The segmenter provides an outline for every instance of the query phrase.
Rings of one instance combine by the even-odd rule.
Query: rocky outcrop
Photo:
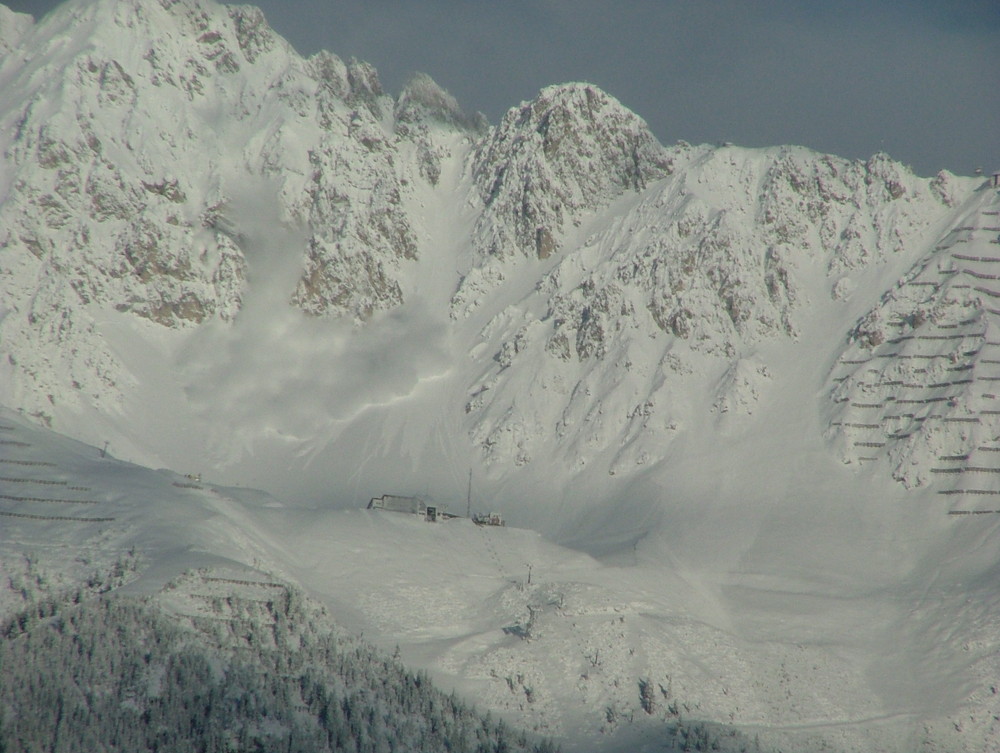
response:
[[[504,463],[509,451],[493,451],[507,437],[518,436],[515,455],[530,456],[523,447],[569,444],[572,465],[583,466],[611,447],[627,448],[610,466],[616,472],[663,457],[686,410],[668,403],[674,390],[683,392],[693,371],[721,384],[713,406],[717,416],[749,415],[771,382],[766,364],[749,357],[759,343],[797,338],[809,303],[818,296],[849,296],[851,274],[886,261],[921,243],[926,230],[951,210],[938,187],[947,182],[947,175],[928,182],[880,154],[866,162],[854,162],[797,148],[763,150],[678,146],[664,152],[673,173],[649,184],[623,213],[604,216],[595,208],[594,231],[577,247],[570,247],[532,293],[500,314],[483,333],[495,346],[494,367],[470,388],[469,410],[481,422],[474,435],[488,455]]]
[[[1000,285],[1000,197],[983,187],[959,208],[958,217],[927,253],[855,326],[831,374],[828,394],[834,409],[828,431],[843,462],[856,466],[884,465],[906,487],[934,485],[961,510],[1000,492]]]
[[[0,10],[0,141],[4,155],[0,201],[0,396],[44,419],[58,403],[116,410],[137,381],[103,333],[112,326],[145,333],[179,352],[202,332],[236,332],[256,291],[288,325],[318,332],[340,319],[352,333],[393,323],[388,313],[409,303],[446,307],[458,340],[479,342],[469,360],[454,354],[456,389],[467,390],[465,428],[479,452],[500,468],[529,465],[539,457],[622,475],[659,462],[687,424],[711,419],[735,431],[775,386],[773,371],[759,350],[799,339],[813,303],[852,308],[856,292],[881,283],[866,271],[910,264],[970,194],[969,182],[944,173],[926,181],[883,154],[857,162],[792,147],[761,150],[659,143],[640,118],[592,84],[549,86],[491,128],[425,75],[414,76],[396,99],[385,92],[373,66],[324,52],[304,60],[268,27],[261,11],[200,0],[70,2],[36,27],[24,17]],[[896,476],[909,485],[930,484],[933,458],[966,456],[993,441],[965,429],[992,426],[989,409],[960,389],[964,371],[982,369],[990,304],[988,253],[981,248],[956,266],[955,285],[924,266],[856,324],[830,390],[834,407],[830,435],[845,461],[889,457]],[[934,376],[921,400],[947,398],[940,413],[888,412],[869,422],[858,412],[924,373]],[[869,377],[875,357],[915,364],[926,353],[906,350],[926,341],[955,344],[923,372],[889,369],[874,383]],[[993,227],[982,218],[959,225],[937,245],[965,242],[962,227]]]
[[[472,241],[477,263],[463,281],[454,299],[455,315],[466,315],[477,306],[478,299],[505,278],[504,268],[527,259],[547,259],[560,250],[564,233],[579,224],[582,214],[603,207],[627,191],[636,191],[671,172],[671,159],[641,119],[599,88],[588,84],[569,84],[544,88],[535,99],[510,110],[501,122],[481,143],[474,156],[472,174],[483,208],[474,228]]]
[[[89,394],[115,404],[126,371],[100,335],[94,318],[109,310],[177,333],[217,322],[230,327],[243,307],[251,276],[250,247],[265,270],[300,265],[284,299],[309,315],[363,321],[404,301],[400,278],[418,256],[418,241],[404,203],[413,179],[434,183],[446,157],[439,131],[482,129],[482,120],[464,116],[453,100],[427,77],[417,78],[396,102],[383,91],[374,67],[323,53],[304,61],[268,25],[259,9],[192,0],[159,3],[103,1],[66,4],[36,28],[29,18],[0,8],[3,95],[0,99],[4,167],[0,190],[0,216],[5,252],[2,259],[0,338],[20,373],[44,394],[61,394],[92,379],[91,367],[106,374]],[[72,364],[35,357],[30,351],[64,349],[71,346],[94,356]],[[17,46],[30,35],[30,55]]]
[[[670,159],[641,119],[594,85],[573,84],[544,88],[534,100],[511,110],[477,151],[472,170],[485,209],[476,229],[477,251],[487,257],[504,258],[519,254],[544,258],[556,249],[555,239],[580,212],[603,206],[626,190],[638,190],[670,172]]]

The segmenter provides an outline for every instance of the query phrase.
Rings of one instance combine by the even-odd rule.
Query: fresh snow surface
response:
[[[248,568],[300,584],[329,605],[338,619],[503,717],[561,740],[568,750],[660,750],[664,730],[679,719],[710,723],[737,748],[747,740],[788,751],[978,751],[1000,747],[996,573],[1000,444],[1000,289],[1000,195],[984,181],[943,174],[924,180],[884,155],[854,162],[796,147],[660,146],[637,116],[590,84],[550,86],[490,129],[420,75],[397,100],[382,92],[372,67],[326,54],[303,61],[252,10],[187,0],[172,4],[72,1],[39,25],[0,9],[0,406],[0,547],[12,584],[31,566],[66,586],[127,556],[144,562],[132,589],[152,593],[183,570],[202,566]],[[414,493],[463,516],[471,471],[473,511],[502,511],[510,526],[480,529],[462,518],[436,524],[362,509],[373,495]],[[3,592],[4,610],[17,608],[17,588]]]
[[[955,520],[872,478],[833,487],[814,469],[791,469],[766,483],[758,476],[719,471],[718,496],[696,516],[667,508],[645,536],[611,556],[596,558],[517,527],[476,527],[463,518],[431,524],[414,515],[367,510],[336,510],[283,503],[266,494],[135,466],[29,424],[8,411],[2,416],[3,518],[0,558],[12,583],[27,561],[58,591],[127,556],[138,561],[139,576],[126,590],[152,594],[185,569],[213,567],[295,582],[326,604],[337,621],[431,672],[435,680],[514,722],[561,740],[568,750],[660,750],[666,726],[682,719],[717,723],[725,741],[729,728],[785,750],[813,750],[824,744],[844,751],[981,750],[997,742],[992,723],[997,598],[991,581],[998,557],[994,519]],[[751,479],[740,504],[722,502],[740,476]],[[640,704],[639,682],[653,684],[652,714]],[[4,591],[5,612],[17,607],[16,593]],[[752,457],[780,450],[756,448]]]

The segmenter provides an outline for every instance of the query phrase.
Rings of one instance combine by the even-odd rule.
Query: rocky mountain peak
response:
[[[473,157],[472,174],[483,208],[473,231],[474,266],[463,279],[453,299],[453,316],[468,315],[485,293],[503,282],[511,265],[518,265],[527,259],[545,260],[562,250],[566,230],[578,225],[585,213],[598,211],[625,193],[644,189],[648,183],[672,173],[671,155],[652,134],[644,121],[615,99],[592,84],[576,83],[546,87],[536,98],[509,110],[500,124],[481,141]]]
[[[649,181],[670,173],[669,158],[643,120],[594,85],[577,83],[546,87],[535,99],[510,110],[475,155],[474,175],[486,208],[479,229],[482,254],[504,258],[516,253],[545,259],[559,248],[558,238],[566,223],[586,209],[602,206],[625,191],[640,189]]]
[[[442,88],[428,74],[416,73],[405,85],[395,105],[395,117],[398,125],[420,122],[433,121],[464,130],[481,133],[489,126],[481,112],[471,117],[463,111],[454,96]]]

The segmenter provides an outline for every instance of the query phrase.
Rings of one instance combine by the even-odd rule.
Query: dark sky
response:
[[[663,143],[728,141],[747,146],[799,144],[853,158],[864,158],[881,149],[927,176],[942,168],[969,175],[977,167],[1000,170],[1000,0],[259,0],[272,26],[305,55],[325,47],[343,58],[358,57],[377,66],[386,89],[395,93],[414,70],[429,73],[469,111],[482,110],[494,124],[507,108],[532,97],[543,85],[578,80],[596,83],[646,119]],[[7,6],[39,16],[57,4],[51,0],[7,0]]]

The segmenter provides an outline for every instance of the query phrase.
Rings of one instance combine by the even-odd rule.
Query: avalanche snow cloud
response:
[[[149,542],[151,529],[188,550],[283,574],[338,608],[347,619],[499,711],[586,750],[688,718],[722,723],[785,747],[896,751],[987,748],[994,742],[995,588],[1000,409],[996,407],[1000,195],[988,179],[918,175],[884,153],[854,161],[791,146],[762,149],[657,142],[642,119],[593,84],[548,86],[490,126],[422,75],[391,97],[370,65],[324,53],[303,59],[271,30],[259,10],[192,0],[155,2],[71,1],[39,24],[2,10],[0,29],[0,176],[0,402],[32,420],[123,458],[212,480],[189,494],[212,527],[158,517],[178,510],[169,501],[125,514],[131,496],[102,480],[112,512],[86,524],[96,540]],[[439,528],[356,510],[381,493],[422,495],[464,513],[470,472],[475,510],[503,512],[512,529],[490,532],[459,520]],[[70,479],[10,475],[7,515],[22,522],[4,545],[41,542],[23,485]],[[15,466],[47,441],[19,421],[1,459]],[[220,484],[264,487],[288,506],[255,505]]]

